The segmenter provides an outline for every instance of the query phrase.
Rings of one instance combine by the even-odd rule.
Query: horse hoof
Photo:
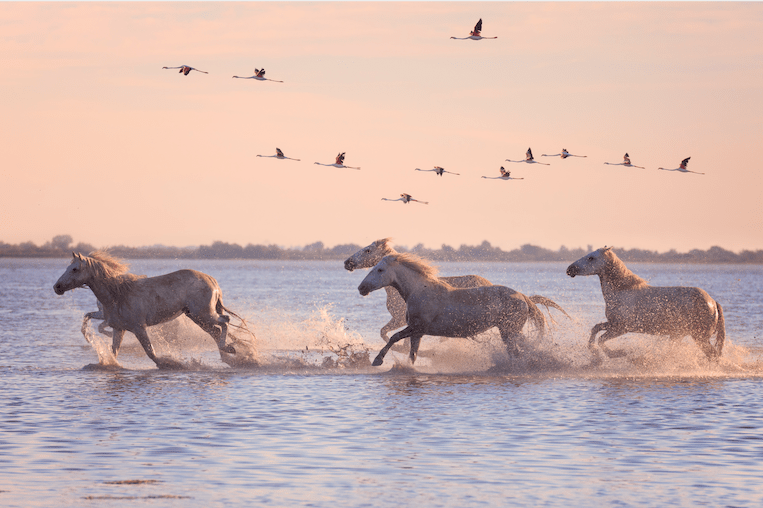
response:
[[[373,360],[372,366],[381,366],[383,362],[383,358],[377,357]]]

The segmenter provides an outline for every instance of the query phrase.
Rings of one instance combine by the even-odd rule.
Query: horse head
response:
[[[369,268],[378,264],[385,255],[390,253],[392,248],[387,245],[391,238],[386,238],[375,241],[363,248],[345,260],[344,265],[345,269],[349,271],[360,268]]]
[[[73,259],[71,263],[65,271],[54,285],[54,290],[56,294],[63,295],[66,291],[83,286],[89,279],[89,273],[87,259],[80,254],[72,252]]]
[[[610,247],[603,247],[586,255],[568,266],[566,273],[569,277],[595,275],[600,274],[609,261],[614,255]]]
[[[358,290],[361,296],[366,296],[371,292],[391,284],[395,280],[394,271],[389,269],[391,265],[395,262],[394,258],[390,256],[384,256],[379,263],[374,266],[358,287]]]

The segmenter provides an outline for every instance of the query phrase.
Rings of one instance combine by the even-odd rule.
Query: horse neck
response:
[[[399,264],[396,270],[394,279],[389,285],[397,290],[405,301],[407,302],[411,295],[423,288],[439,284],[437,281],[432,281],[411,269]]]
[[[91,276],[90,280],[86,283],[98,300],[103,304],[106,309],[114,306],[121,300],[121,292],[122,286],[128,282],[123,281],[118,277],[99,277]]]
[[[604,270],[599,274],[602,292],[606,300],[608,296],[610,296],[619,291],[641,288],[648,285],[646,281],[629,270],[618,258],[612,262],[608,263]]]

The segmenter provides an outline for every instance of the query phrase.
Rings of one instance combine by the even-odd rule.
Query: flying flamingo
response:
[[[501,176],[493,177],[482,176],[482,178],[489,179],[511,180],[516,180],[523,179],[525,178],[521,178],[511,177],[510,172],[511,171],[504,170],[506,169],[502,166],[501,165],[500,170]]]
[[[282,83],[284,82],[267,78],[264,77],[265,71],[265,69],[256,69],[255,67],[255,75],[248,77],[232,76],[233,78],[246,79],[253,79],[262,81],[267,80]]]
[[[672,169],[659,167],[658,170],[676,171],[686,173],[692,173],[704,175],[704,173],[697,172],[688,170],[686,167],[690,158],[691,157],[688,157],[684,159],[683,160],[678,168]]]
[[[568,157],[588,157],[586,156],[576,155],[570,154],[567,150],[563,148],[562,153],[558,154],[542,154],[542,156],[559,156],[563,159],[567,158]]]
[[[431,171],[435,172],[438,176],[442,176],[444,173],[448,173],[456,175],[461,175],[458,173],[456,173],[444,170],[444,168],[437,166],[436,166],[432,169],[426,170],[418,169],[420,168],[415,168],[415,170],[420,171],[428,172]]]
[[[276,148],[276,155],[257,155],[257,157],[273,157],[279,159],[285,159],[299,161],[301,160],[288,157],[286,157],[282,151],[278,148]]]
[[[507,162],[520,163],[536,164],[547,165],[551,165],[547,163],[541,163],[537,161],[535,161],[530,147],[527,151],[526,154],[526,159],[524,160],[512,160],[506,159]]]
[[[343,165],[346,152],[340,152],[336,157],[334,164],[324,164],[317,162],[313,163],[316,164],[326,166],[331,166],[339,168],[346,168],[360,170],[360,167],[352,167]]]
[[[625,153],[624,157],[624,161],[621,163],[612,163],[606,162],[603,164],[612,165],[622,165],[628,167],[633,167],[642,169],[646,169],[643,167],[632,165],[628,153]]]
[[[202,73],[208,74],[208,72],[197,69],[186,65],[181,65],[183,66],[175,67],[162,67],[162,69],[180,69],[178,73],[182,73],[186,76],[190,73],[191,69]]]
[[[493,39],[497,39],[497,37],[484,37],[480,35],[482,28],[482,20],[481,17],[475,26],[474,30],[470,32],[470,36],[461,38],[455,37],[451,37],[451,39],[465,40],[470,39],[470,40]]]
[[[424,202],[419,200],[414,199],[410,194],[405,193],[401,193],[400,196],[402,197],[395,199],[381,198],[382,200],[391,201],[401,201],[405,204],[406,204],[412,201],[424,204],[428,204],[428,202]]]

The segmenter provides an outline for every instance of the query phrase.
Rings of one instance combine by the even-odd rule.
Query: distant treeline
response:
[[[288,260],[325,260],[344,259],[358,251],[363,246],[355,244],[342,244],[327,249],[321,241],[299,248],[283,248],[276,245],[252,245],[243,246],[218,241],[210,245],[195,247],[170,247],[161,245],[140,247],[114,246],[107,249],[112,255],[127,259],[265,259]],[[458,249],[445,244],[439,249],[429,249],[420,244],[412,248],[394,246],[399,252],[412,252],[434,261],[476,261],[521,262],[546,261],[571,262],[592,251],[593,247],[570,249],[562,246],[557,251],[527,244],[510,251],[503,250],[484,241],[478,246],[461,245]],[[615,247],[618,256],[626,262],[743,264],[763,264],[763,250],[751,251],[747,250],[737,253],[716,246],[706,250],[695,249],[685,253],[679,253],[674,250],[662,253],[638,249],[619,249]],[[69,257],[72,251],[86,254],[97,249],[88,243],[74,244],[70,235],[58,235],[40,247],[30,242],[13,245],[0,241],[0,257]]]

